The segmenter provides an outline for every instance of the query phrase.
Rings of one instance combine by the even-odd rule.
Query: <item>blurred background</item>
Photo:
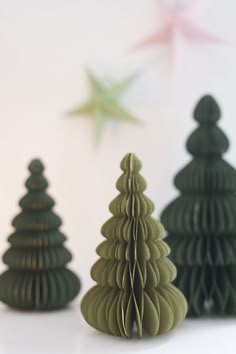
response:
[[[45,174],[50,183],[49,194],[56,199],[55,211],[64,219],[63,230],[68,237],[67,247],[73,252],[74,258],[71,266],[83,279],[83,294],[92,282],[89,274],[90,268],[97,258],[95,248],[102,240],[99,229],[110,216],[108,205],[117,194],[115,183],[121,172],[119,165],[122,158],[127,152],[135,152],[143,162],[142,174],[148,181],[147,195],[156,203],[155,214],[158,218],[161,210],[177,193],[172,183],[174,175],[190,158],[185,151],[185,140],[195,127],[192,115],[193,108],[200,97],[208,92],[214,95],[222,109],[221,126],[232,142],[226,159],[236,166],[236,106],[235,102],[236,72],[236,31],[235,22],[236,2],[232,0],[223,1],[213,0],[199,21],[200,26],[230,42],[228,46],[188,42],[183,55],[182,71],[175,78],[168,45],[135,52],[131,50],[133,45],[163,25],[155,0],[39,0],[0,0],[0,159],[1,163],[0,184],[0,255],[7,247],[6,237],[12,232],[11,221],[19,211],[18,200],[25,192],[24,183],[28,175],[27,166],[33,157],[40,157],[46,166]],[[108,122],[103,139],[99,145],[95,144],[93,123],[91,119],[66,117],[67,112],[82,103],[89,95],[89,87],[85,72],[85,67],[90,67],[101,77],[111,77],[119,80],[138,70],[140,75],[124,96],[123,101],[127,109],[143,121],[143,126]]]
[[[67,246],[74,256],[69,266],[78,273],[82,281],[82,291],[72,307],[67,310],[50,313],[24,313],[12,310],[1,304],[0,328],[0,354],[21,353],[28,354],[43,353],[110,353],[111,346],[113,353],[149,352],[153,353],[161,347],[160,353],[189,353],[189,347],[197,353],[206,353],[213,349],[215,354],[222,353],[227,342],[227,353],[235,353],[235,321],[220,319],[213,323],[208,320],[200,321],[197,331],[195,321],[185,321],[177,333],[148,341],[128,342],[106,336],[106,346],[103,342],[105,337],[88,326],[82,318],[79,307],[81,297],[93,282],[90,276],[90,269],[97,258],[95,249],[103,240],[100,231],[101,226],[110,216],[108,205],[118,193],[114,185],[121,173],[119,163],[127,152],[135,152],[143,162],[142,172],[148,183],[147,195],[156,203],[155,216],[159,218],[160,211],[178,194],[173,185],[173,177],[190,159],[185,149],[185,141],[196,125],[192,117],[192,112],[196,103],[203,94],[211,93],[222,108],[221,126],[231,142],[231,147],[225,158],[236,167],[236,26],[235,21],[236,1],[206,0],[209,4],[197,20],[199,26],[227,41],[228,45],[211,44],[188,41],[182,52],[182,65],[177,76],[171,58],[170,46],[158,46],[137,51],[132,50],[134,45],[154,31],[162,28],[165,24],[157,5],[158,0],[0,0],[0,159],[1,163],[0,182],[0,257],[7,248],[7,238],[12,231],[11,221],[20,210],[17,202],[26,192],[24,184],[28,175],[27,166],[32,158],[41,158],[46,167],[45,174],[50,184],[48,192],[56,201],[55,212],[63,218],[62,230],[68,237]],[[120,80],[137,71],[140,75],[122,98],[122,102],[129,111],[143,121],[143,125],[136,125],[107,122],[101,144],[96,144],[92,119],[84,117],[68,118],[67,112],[83,103],[90,95],[85,69],[89,67],[102,80],[107,77]],[[192,0],[182,0],[186,5],[191,6]],[[0,272],[6,267],[0,261]]]

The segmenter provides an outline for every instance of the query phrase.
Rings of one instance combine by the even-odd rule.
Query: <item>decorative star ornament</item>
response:
[[[115,83],[108,80],[102,82],[97,79],[91,70],[87,70],[87,74],[90,86],[91,92],[90,98],[83,104],[77,108],[69,112],[69,115],[75,117],[81,117],[85,115],[93,119],[95,125],[96,141],[100,142],[104,132],[105,125],[109,120],[113,120],[122,122],[135,123],[140,123],[140,121],[130,113],[121,105],[120,100],[121,97],[133,82],[137,75],[132,75],[122,81]]]
[[[136,45],[133,49],[138,49],[148,47],[158,46],[162,44],[167,44],[171,45],[172,59],[175,68],[177,69],[181,66],[184,49],[184,47],[187,41],[194,41],[221,44],[226,44],[226,41],[205,30],[198,25],[198,19],[202,14],[206,8],[210,0],[194,0],[188,5],[184,4],[183,0],[178,0],[174,1],[174,5],[172,7],[164,0],[158,0],[160,14],[163,18],[165,22],[165,25],[163,29],[152,34]]]

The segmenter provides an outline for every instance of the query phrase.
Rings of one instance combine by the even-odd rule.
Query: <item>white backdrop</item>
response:
[[[26,167],[31,158],[41,157],[46,166],[46,175],[50,182],[49,192],[57,201],[55,210],[64,220],[63,230],[68,236],[67,247],[75,254],[71,267],[81,275],[84,284],[83,291],[91,284],[89,271],[96,258],[95,248],[101,242],[100,227],[109,217],[108,204],[116,196],[115,183],[120,174],[119,163],[126,152],[136,152],[143,162],[143,174],[149,183],[147,193],[156,204],[156,216],[177,193],[172,184],[173,176],[189,159],[184,147],[185,140],[192,131],[195,125],[191,117],[193,107],[200,96],[206,93],[213,93],[222,107],[223,113],[222,127],[231,140],[231,149],[225,157],[236,166],[236,116],[235,93],[236,71],[236,26],[235,22],[236,2],[232,0],[212,2],[201,20],[202,26],[229,41],[232,45],[228,47],[200,44],[189,44],[185,52],[182,75],[178,82],[173,81],[168,49],[150,50],[131,54],[130,47],[162,24],[158,14],[155,0],[39,0],[0,0],[0,159],[1,163],[0,186],[0,254],[7,248],[6,238],[12,230],[10,222],[19,210],[17,202],[25,192],[23,184],[28,174]],[[120,79],[139,68],[144,72],[124,98],[124,102],[130,110],[146,123],[143,127],[108,123],[102,144],[97,148],[94,143],[93,127],[89,119],[65,119],[64,114],[87,98],[88,87],[84,69],[88,64],[100,74]]]
[[[231,141],[231,148],[226,158],[236,166],[236,106],[235,102],[236,64],[236,25],[235,20],[236,4],[234,0],[213,0],[200,22],[208,30],[228,40],[231,45],[227,47],[189,43],[185,51],[182,76],[175,82],[171,68],[168,48],[148,50],[134,54],[129,50],[135,43],[157,28],[162,26],[155,0],[0,0],[0,160],[1,164],[0,183],[0,257],[8,246],[5,238],[12,232],[11,221],[19,211],[18,200],[25,193],[24,182],[28,175],[26,167],[32,158],[41,157],[46,166],[46,175],[50,183],[49,193],[56,199],[55,211],[64,219],[63,230],[68,237],[67,247],[73,252],[74,258],[70,265],[81,277],[83,284],[82,292],[70,310],[46,314],[19,313],[1,305],[0,324],[0,354],[64,353],[107,353],[114,352],[126,354],[135,352],[144,353],[189,353],[190,346],[193,353],[223,353],[226,341],[228,354],[235,353],[235,320],[186,320],[177,332],[149,340],[128,342],[102,335],[91,328],[82,319],[78,304],[82,295],[92,283],[89,273],[91,267],[97,258],[94,248],[103,240],[100,234],[100,227],[110,217],[108,206],[117,193],[115,183],[121,172],[119,168],[120,159],[128,152],[135,152],[143,162],[142,174],[148,181],[147,195],[156,203],[155,215],[159,216],[162,209],[177,193],[172,184],[173,177],[190,158],[184,148],[185,140],[195,127],[192,117],[193,107],[202,94],[211,93],[215,96],[222,108],[223,114],[221,125]],[[142,74],[124,98],[124,105],[146,123],[143,127],[108,123],[102,144],[97,148],[94,143],[93,127],[89,119],[65,119],[65,113],[86,99],[89,89],[84,70],[85,65],[92,67],[100,76],[111,76],[118,80],[139,69]],[[5,268],[0,261],[0,270]]]

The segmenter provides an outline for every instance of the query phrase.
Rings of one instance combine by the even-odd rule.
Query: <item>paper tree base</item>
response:
[[[76,275],[68,269],[62,268],[53,270],[39,271],[35,272],[27,271],[8,270],[0,276],[0,300],[10,306],[21,309],[38,310],[51,310],[63,307],[78,294],[80,287],[80,283]]]
[[[83,315],[88,323],[95,328],[105,333],[117,336],[122,336],[131,337],[135,325],[143,331],[152,336],[167,332],[179,325],[184,319],[187,309],[187,303],[184,307],[184,299],[182,294],[173,284],[163,286],[159,286],[158,289],[151,289],[143,291],[131,291],[112,289],[109,287],[94,286],[86,295],[83,300],[81,306]]]
[[[214,313],[217,315],[236,315],[236,266],[226,266],[222,267],[218,266],[206,266],[202,267],[178,267],[178,274],[176,279],[174,282],[184,293],[188,301],[189,307],[188,316],[191,317],[199,316],[207,312],[206,311],[207,307],[209,307],[209,312]],[[211,303],[207,304],[207,300],[212,298],[213,308]]]

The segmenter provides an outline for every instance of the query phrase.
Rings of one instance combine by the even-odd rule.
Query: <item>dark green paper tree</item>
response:
[[[170,331],[182,322],[187,312],[187,304],[183,295],[171,282],[176,276],[176,268],[167,257],[169,253],[169,246],[161,239],[163,229],[161,224],[151,216],[155,207],[150,199],[143,194],[146,187],[146,182],[139,172],[141,168],[141,161],[133,154],[127,154],[121,163],[122,174],[118,180],[116,186],[120,193],[110,204],[110,210],[113,215],[102,227],[101,233],[107,239],[97,247],[97,254],[101,257],[91,269],[91,276],[97,283],[83,298],[81,306],[82,313],[89,324],[100,331],[116,336],[131,337],[136,326],[138,334],[141,338],[144,332],[151,336]]]
[[[3,256],[3,262],[10,268],[0,275],[0,300],[12,307],[24,309],[47,310],[63,307],[77,295],[80,288],[80,282],[76,275],[64,266],[71,260],[71,253],[62,245],[67,238],[58,229],[62,223],[61,219],[52,211],[54,205],[54,201],[46,192],[48,184],[42,173],[44,168],[40,160],[36,159],[30,163],[29,167],[30,175],[25,184],[29,192],[18,202],[23,211],[14,218],[12,224],[15,228],[15,232],[9,236],[8,240],[11,246]]]
[[[200,124],[187,141],[187,149],[194,159],[175,176],[175,185],[181,193],[162,213],[161,220],[168,232],[167,241],[172,250],[171,258],[177,267],[177,277],[174,283],[184,292],[189,304],[188,316],[199,316],[206,312],[210,312],[218,314],[236,314],[236,175],[236,170],[223,160],[222,155],[228,150],[229,141],[217,124],[220,117],[220,110],[214,99],[207,95],[198,102],[194,112],[194,118]]]

